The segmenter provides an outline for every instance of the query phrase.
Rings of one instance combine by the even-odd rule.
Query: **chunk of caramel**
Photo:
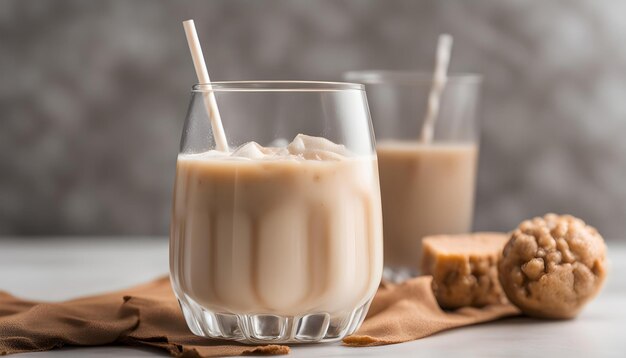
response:
[[[422,274],[433,275],[432,288],[440,306],[447,309],[453,309],[466,306],[482,307],[489,304],[504,303],[506,299],[498,279],[498,261],[502,254],[503,249],[508,240],[508,235],[500,233],[476,233],[464,235],[445,235],[425,237],[422,241]]]

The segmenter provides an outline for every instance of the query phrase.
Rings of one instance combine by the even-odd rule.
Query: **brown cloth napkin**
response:
[[[440,308],[432,291],[431,286],[432,276],[421,276],[397,285],[382,283],[376,294],[363,324],[357,332],[343,340],[344,344],[351,346],[372,346],[399,343],[419,339],[445,330],[494,320],[505,317],[519,315],[520,311],[511,304],[504,304],[492,305],[482,308],[465,307],[452,311],[445,311]]]
[[[248,346],[227,341],[213,340],[195,336],[188,329],[172,290],[168,277],[163,277],[147,284],[116,292],[57,303],[45,303],[21,300],[6,293],[0,293],[0,355],[24,352],[43,351],[67,345],[80,346],[90,346],[114,344],[148,346],[164,349],[176,357],[202,357],[229,356],[253,354],[288,354],[290,349],[286,346],[273,345],[263,346]]]
[[[164,277],[149,283],[121,291],[56,303],[47,303],[23,300],[6,293],[0,292],[0,355],[24,352],[42,351],[64,346],[129,345],[148,346],[163,349],[176,357],[205,357],[261,354],[276,355],[289,353],[289,347],[281,345],[249,346],[228,341],[212,340],[194,336],[187,327],[172,291],[168,278]],[[518,314],[517,309],[510,305],[491,306],[481,309],[465,308],[452,312],[442,311],[437,304],[430,287],[431,277],[425,276],[410,280],[400,285],[382,284],[376,295],[364,324],[356,334],[344,339],[344,344],[351,346],[369,346],[396,343],[418,339],[448,329],[497,319]]]

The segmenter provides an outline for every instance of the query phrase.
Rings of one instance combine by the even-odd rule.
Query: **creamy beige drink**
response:
[[[384,254],[385,266],[392,268],[404,268],[408,267],[418,270],[421,253],[421,238],[428,235],[439,234],[457,234],[471,231],[478,147],[474,144],[446,144],[440,143],[422,144],[418,142],[385,141],[377,143],[384,226]]]
[[[299,135],[285,148],[262,147],[252,141],[232,153],[212,151],[196,154],[182,154],[178,157],[171,232],[171,271],[174,284],[185,294],[185,298],[211,311],[244,314],[304,315],[309,313],[349,311],[366,303],[372,297],[380,282],[382,271],[382,224],[376,160],[374,156],[354,156],[341,146],[322,138]]]

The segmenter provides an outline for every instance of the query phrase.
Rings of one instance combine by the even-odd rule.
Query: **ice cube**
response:
[[[252,159],[261,159],[265,157],[264,148],[255,142],[249,142],[242,145],[235,150],[231,155],[231,157],[245,158]]]
[[[337,144],[323,137],[315,137],[302,134],[298,134],[294,139],[287,147],[287,148],[291,154],[301,156],[307,159],[313,159],[322,160],[331,159],[336,160],[348,154],[345,146]]]

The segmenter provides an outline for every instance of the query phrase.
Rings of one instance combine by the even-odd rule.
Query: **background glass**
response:
[[[450,75],[441,97],[440,110],[435,125],[433,142],[428,144],[420,143],[420,134],[427,109],[428,97],[432,82],[432,74],[424,73],[393,71],[346,72],[345,79],[365,84],[376,135],[383,206],[385,259],[385,267],[389,269],[389,277],[397,280],[418,273],[421,250],[421,238],[427,235],[440,234],[457,234],[471,231],[474,201],[479,131],[476,115],[481,81],[480,75]]]
[[[302,342],[335,341],[355,331],[363,320],[382,276],[382,218],[376,156],[368,109],[363,87],[357,83],[289,82],[226,82],[194,86],[178,157],[170,240],[170,267],[173,286],[190,329],[200,336],[255,342]],[[345,147],[337,149],[333,143],[308,144],[313,157],[323,156],[325,150],[334,148],[348,153],[335,160],[291,160],[283,158],[251,159],[206,157],[215,145],[203,97],[211,91],[215,94],[231,150],[253,140],[263,146],[284,147],[296,136],[306,141],[300,134],[325,138]]]

